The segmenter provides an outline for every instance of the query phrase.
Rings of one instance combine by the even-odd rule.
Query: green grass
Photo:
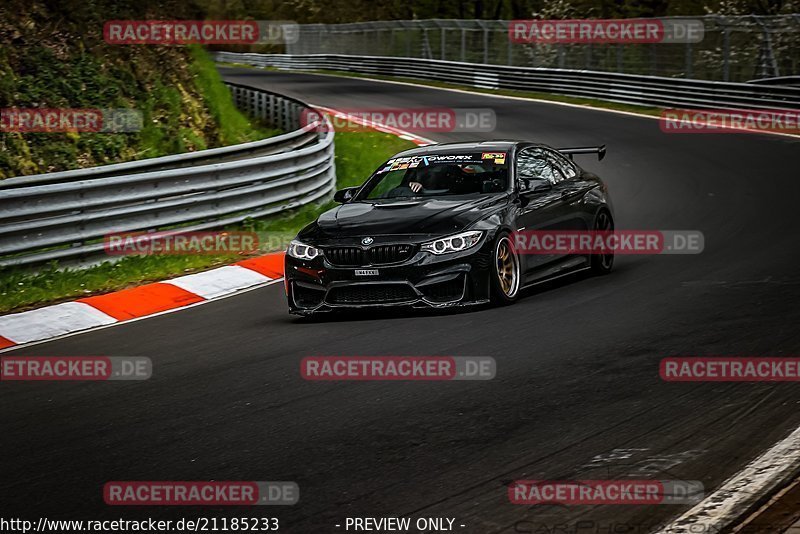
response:
[[[217,132],[217,141],[219,145],[239,144],[280,134],[279,130],[255,124],[234,105],[229,90],[224,84],[213,60],[205,50],[199,45],[193,45],[188,48],[192,59],[189,69],[194,76],[195,84],[203,98],[205,104],[214,120],[219,126]]]
[[[16,269],[0,269],[0,313],[19,311],[49,303],[95,295],[228,264],[250,257],[239,255],[201,256],[160,256],[127,256],[115,263],[109,262],[85,269],[62,269],[55,263],[35,274]],[[413,143],[389,134],[370,132],[337,133],[335,137],[335,161],[337,169],[337,187],[342,188],[361,184],[378,166],[399,151],[413,147]],[[249,220],[228,229],[254,231],[258,233],[262,253],[284,249],[287,242],[302,228],[314,220],[319,213],[335,205],[332,201],[307,205],[269,218]]]

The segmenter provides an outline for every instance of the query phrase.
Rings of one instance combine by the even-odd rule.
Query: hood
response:
[[[320,215],[315,225],[308,229],[320,237],[344,237],[388,235],[404,235],[415,234],[427,236],[436,235],[446,235],[457,232],[492,213],[507,203],[507,194],[465,198],[461,197],[382,200],[353,202],[341,205]]]

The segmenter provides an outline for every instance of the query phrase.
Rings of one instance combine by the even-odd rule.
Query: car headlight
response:
[[[297,240],[292,240],[289,245],[287,250],[287,254],[292,257],[303,260],[312,260],[319,256],[320,252],[317,248],[303,243]]]
[[[440,255],[450,253],[462,251],[477,245],[483,235],[483,231],[469,231],[457,234],[429,242],[422,245],[421,249],[436,255]]]

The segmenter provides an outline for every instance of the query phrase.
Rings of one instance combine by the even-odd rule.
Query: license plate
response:
[[[377,276],[380,272],[376,269],[363,269],[359,270],[355,270],[355,276]]]

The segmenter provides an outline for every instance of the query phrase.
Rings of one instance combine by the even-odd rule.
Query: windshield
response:
[[[431,154],[390,159],[375,172],[359,195],[357,200],[462,195],[476,195],[503,192],[507,190],[509,181],[506,152],[477,152],[460,154]]]

